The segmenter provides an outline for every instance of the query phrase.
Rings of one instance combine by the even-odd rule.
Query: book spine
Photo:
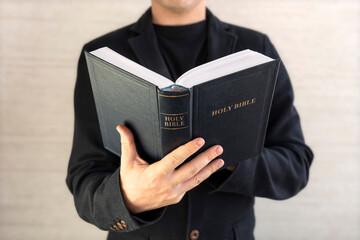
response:
[[[190,90],[178,91],[163,91],[159,89],[158,92],[159,116],[160,122],[161,152],[163,157],[179,146],[191,140],[191,94]]]

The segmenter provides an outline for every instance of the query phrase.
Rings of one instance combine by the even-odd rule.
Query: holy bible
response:
[[[137,150],[141,158],[151,163],[157,161],[179,146],[197,137],[205,138],[205,144],[192,158],[209,147],[218,144],[222,146],[224,150],[221,156],[225,163],[224,167],[232,165],[240,161],[253,157],[262,152],[280,61],[250,50],[246,50],[234,53],[199,66],[187,71],[174,82],[130,60],[107,47],[103,47],[90,52],[85,51],[85,55],[95,102],[104,148],[121,157],[121,147],[119,135],[116,129],[117,125],[122,124],[128,127],[133,133]]]

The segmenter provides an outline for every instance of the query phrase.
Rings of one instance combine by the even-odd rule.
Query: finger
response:
[[[177,170],[176,171],[174,178],[177,184],[185,181],[193,177],[194,176],[214,159],[218,156],[223,153],[223,148],[219,145],[215,145],[200,154],[195,158],[189,162],[188,162],[182,166]]]
[[[138,156],[134,139],[132,132],[126,126],[122,125],[118,125],[116,129],[119,133],[121,138],[121,164],[122,166],[131,165],[133,164],[133,160]]]
[[[177,148],[168,154],[161,160],[153,164],[153,168],[154,166],[160,173],[164,173],[164,174],[168,173],[172,171],[189,157],[201,148],[205,143],[204,139],[202,138],[196,138]]]
[[[192,189],[197,186],[220,168],[224,165],[224,161],[222,159],[218,159],[213,161],[200,171],[194,176],[182,184],[181,191],[186,192]]]

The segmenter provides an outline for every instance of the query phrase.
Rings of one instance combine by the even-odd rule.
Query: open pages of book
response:
[[[113,65],[118,67],[155,85],[161,89],[176,90],[181,89],[181,87],[190,88],[196,85],[230,74],[256,66],[273,60],[275,60],[262,54],[248,49],[231,54],[196,67],[186,72],[177,79],[175,85],[180,86],[174,88],[174,82],[159,74],[150,70],[127,58],[107,47],[103,47],[96,50],[89,52],[93,55]]]

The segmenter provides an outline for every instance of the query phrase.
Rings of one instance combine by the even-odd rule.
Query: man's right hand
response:
[[[121,136],[121,149],[120,180],[123,197],[128,210],[134,214],[162,207],[180,202],[185,193],[198,185],[216,171],[223,166],[224,162],[222,159],[212,160],[222,153],[223,149],[219,144],[211,147],[177,169],[175,169],[189,157],[201,148],[205,142],[203,138],[196,138],[177,148],[167,155],[161,160],[150,165],[145,160],[141,159],[137,153],[133,135],[129,129],[123,125],[118,125],[117,129]]]

